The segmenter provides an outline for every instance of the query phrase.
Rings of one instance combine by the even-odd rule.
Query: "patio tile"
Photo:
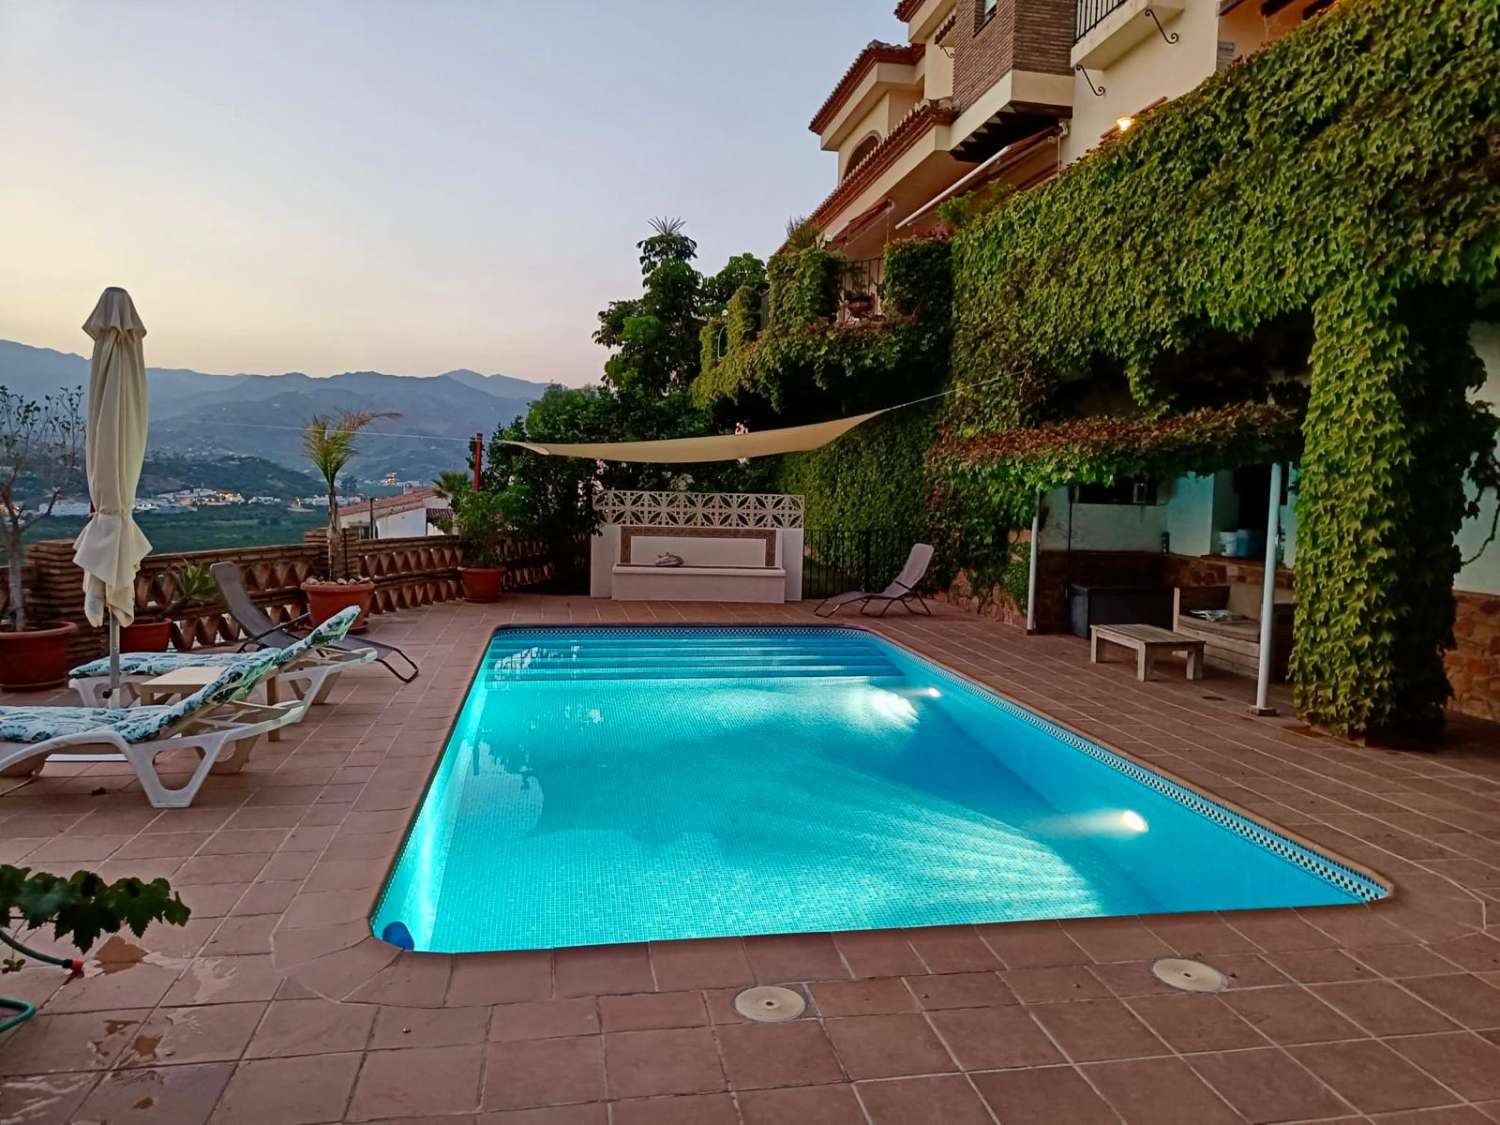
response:
[[[447,1047],[484,1043],[486,1039],[490,1012],[481,1008],[427,1009],[423,1008],[381,1007],[375,1020],[374,1030],[369,1042],[370,1049]]]
[[[858,1083],[855,1089],[873,1125],[992,1125],[991,1116],[977,1093],[965,1077],[955,1075],[893,1079]]]
[[[1349,1107],[1279,1048],[1262,1049],[1193,1055],[1187,1060],[1190,1066],[1233,1107],[1249,1121],[1254,1123],[1286,1121],[1301,1118],[1333,1117],[1347,1112]]]
[[[587,1036],[490,1044],[486,1054],[483,1109],[516,1109],[601,1100],[605,1095],[605,1084],[602,1039],[598,1036]]]
[[[618,1101],[610,1107],[610,1125],[739,1125],[739,1118],[733,1099],[727,1094],[690,1094],[676,1096]]]
[[[1080,1070],[1127,1125],[1227,1125],[1241,1121],[1240,1117],[1194,1075],[1182,1061],[1174,1058],[1154,1058],[1088,1064]]]
[[[1362,1037],[1362,1030],[1302,987],[1274,987],[1240,991],[1232,989],[1222,994],[1222,1001],[1275,1043],[1294,1044]]]
[[[1055,1125],[1064,1121],[1069,1125],[1118,1125],[1118,1117],[1071,1066],[1050,1066],[1012,1070],[972,1073],[971,1079],[1002,1125]]]
[[[611,1098],[638,1098],[658,1095],[714,1092],[726,1089],[726,1083],[712,1031],[706,1028],[614,1032],[604,1036],[605,1065],[608,1093]]]
[[[1215,996],[1184,996],[1141,997],[1128,1000],[1129,1007],[1171,1047],[1181,1053],[1264,1046],[1266,1039]]]
[[[510,1042],[524,1040],[568,1037],[595,1034],[602,1028],[595,1000],[590,998],[529,1002],[496,1006],[491,1011],[488,1039],[492,1042]]]
[[[391,962],[346,995],[353,1002],[375,1003],[407,1007],[441,1007],[449,990],[449,981],[454,959],[449,956],[403,952]]]
[[[1471,974],[1452,974],[1450,975],[1420,977],[1403,980],[1402,985],[1464,1027],[1477,1029],[1500,1027],[1500,990],[1486,983],[1484,979]]]
[[[757,982],[764,984],[779,984],[791,981],[837,980],[848,979],[849,974],[830,936],[826,934],[793,934],[773,936],[759,936],[744,939],[745,952]]]
[[[19,1075],[38,1075],[99,1070],[109,1067],[138,1032],[140,1025],[149,1013],[145,1010],[56,1014],[44,1011],[8,1034],[0,1044],[0,1077]]]
[[[855,978],[893,976],[926,973],[926,967],[900,931],[863,931],[836,934],[832,940]]]
[[[1087,964],[1091,959],[1081,947],[1074,943],[1055,922],[1013,923],[981,926],[977,928],[983,940],[1009,969]]]
[[[1041,1065],[1064,1061],[1054,1044],[1022,1007],[1008,1006],[997,1008],[969,1008],[944,1010],[931,1013],[929,1019],[963,1070],[974,1070]]]
[[[703,996],[699,991],[604,996],[599,999],[600,1018],[606,1031],[639,1030],[699,1026],[709,1023]]]
[[[867,1125],[867,1119],[850,1085],[826,1085],[749,1091],[737,1096],[743,1125],[862,1125]]]
[[[846,1072],[853,1080],[949,1072],[957,1069],[947,1050],[923,1017],[915,1014],[852,1017],[826,1021],[826,1031]]]
[[[1060,926],[1064,933],[1096,962],[1130,961],[1170,956],[1175,952],[1162,938],[1136,918],[1097,918],[1062,922]]]
[[[935,974],[995,970],[1003,967],[993,952],[980,938],[978,932],[971,927],[941,927],[932,929],[916,929],[907,931],[907,939],[930,972]]]
[[[68,980],[49,1001],[47,1011],[54,1014],[155,1006],[168,993],[182,970],[181,964],[154,964],[141,961],[115,971],[93,971],[83,978]]]
[[[609,1109],[603,1102],[484,1113],[477,1118],[479,1125],[608,1125]],[[434,1125],[448,1125],[446,1119]]]
[[[1427,1073],[1468,1099],[1476,1101],[1500,1098],[1500,1046],[1485,1038],[1467,1033],[1451,1033],[1393,1038],[1389,1043],[1392,1048]]]
[[[1455,1027],[1454,1023],[1425,1003],[1397,985],[1387,981],[1366,981],[1314,986],[1311,990],[1373,1035],[1382,1036],[1451,1030]]]
[[[321,999],[275,1000],[270,1004],[245,1053],[247,1058],[284,1057],[330,1052],[363,1051],[378,1010],[372,1005],[343,1004]]]
[[[1353,955],[1376,972],[1388,977],[1401,978],[1414,976],[1451,974],[1457,967],[1427,946],[1411,944],[1405,945],[1361,948]]]
[[[929,1010],[951,1008],[1014,1004],[1018,1000],[995,972],[977,972],[909,977],[905,979],[909,990],[914,994],[919,1006]]]
[[[440,1047],[393,1051],[371,1051],[365,1057],[345,1120],[352,1121],[419,1115],[440,1115],[473,1111],[478,1108],[484,1048],[476,1044],[472,1046]]]
[[[1102,999],[1063,1004],[1039,1005],[1031,1009],[1032,1016],[1074,1062],[1115,1058],[1144,1057],[1168,1053],[1168,1048],[1118,999]]]
[[[753,983],[754,977],[739,938],[729,938],[650,943],[650,952],[657,987],[670,991],[675,990],[743,986]]]
[[[78,1108],[99,1080],[98,1073],[80,1073],[30,1076],[22,1078],[11,1078],[0,1075],[0,1120],[14,1121],[28,1125],[75,1125]]]
[[[652,972],[648,948],[645,944],[558,949],[554,954],[556,988],[558,996],[589,996],[605,994],[623,994],[655,991],[655,982]]]
[[[1290,951],[1270,955],[1268,959],[1293,980],[1306,984],[1330,983],[1372,979],[1376,972],[1338,949],[1316,949],[1312,950]]]
[[[266,1010],[264,1002],[179,1008],[163,1008],[151,1015],[132,1038],[116,1064],[120,1067],[142,1067],[166,1064],[219,1062],[239,1059]]]
[[[549,951],[466,955],[454,960],[446,1003],[450,1005],[487,1005],[546,999],[552,995],[552,956]]]
[[[1454,1096],[1380,1042],[1368,1041],[1314,1044],[1290,1048],[1294,1057],[1358,1109],[1367,1113],[1441,1105],[1452,1102]]]
[[[823,1028],[813,1021],[797,1021],[779,1024],[744,1024],[719,1027],[716,1034],[730,1088],[738,1090],[772,1087],[813,1085],[842,1082],[844,1073]]]
[[[1022,1003],[1035,1004],[1108,997],[1110,993],[1097,976],[1087,968],[1081,966],[1041,967],[1011,970],[1001,974],[1002,981]]]
[[[917,1000],[901,978],[868,978],[854,981],[830,981],[817,983],[811,987],[819,1012],[826,1017],[879,1014],[917,1010]]]
[[[110,1125],[151,1125],[167,1121],[174,1125],[203,1125],[208,1119],[235,1069],[231,1063],[218,1063],[120,1071],[106,1075],[75,1113],[78,1122],[104,1121]]]
[[[270,955],[195,958],[167,992],[161,1003],[169,1006],[271,1000],[283,977],[274,969]]]
[[[249,1060],[238,1065],[211,1119],[214,1125],[307,1125],[338,1120],[342,1117],[361,1062],[361,1054],[321,1054],[296,1058]]]

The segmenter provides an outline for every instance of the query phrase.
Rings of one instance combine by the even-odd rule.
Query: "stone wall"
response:
[[[1488,719],[1500,720],[1500,596],[1455,591],[1457,615],[1455,626],[1456,647],[1445,654],[1445,665],[1454,693],[1453,706],[1464,713]]]

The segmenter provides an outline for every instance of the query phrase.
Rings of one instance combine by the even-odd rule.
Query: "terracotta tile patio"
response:
[[[379,619],[378,636],[406,645],[425,669],[414,686],[362,668],[280,743],[259,745],[245,774],[210,779],[192,810],[154,812],[118,767],[51,768],[35,781],[0,779],[0,862],[171,878],[195,912],[189,926],[106,943],[81,981],[39,966],[0,979],[0,991],[43,1004],[36,1019],[0,1040],[0,1121],[271,1125],[430,1120],[459,1125],[985,1125],[1322,1121],[1449,1125],[1500,1121],[1500,923],[1487,912],[1500,909],[1500,728],[1462,721],[1441,753],[1421,754],[1366,748],[1300,732],[1293,720],[1248,717],[1249,682],[1214,674],[1192,685],[1168,662],[1159,681],[1139,685],[1126,662],[1090,667],[1081,640],[1038,637],[956,614],[865,622],[1016,699],[1375,870],[1396,884],[1395,899],[1371,906],[718,940],[458,957],[403,953],[370,939],[366,917],[492,627],[503,623],[627,621],[807,622],[808,609],[596,603],[583,598],[518,597],[495,607],[444,605]],[[749,983],[790,984],[809,999],[802,1019],[774,1026],[743,1022],[731,1001]],[[1167,953],[1203,958],[1232,976],[1222,995],[1183,995],[1156,982],[1149,964]]]

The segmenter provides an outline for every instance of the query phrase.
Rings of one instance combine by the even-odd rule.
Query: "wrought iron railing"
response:
[[[1076,0],[1075,13],[1075,42],[1079,41],[1112,13],[1124,4],[1126,0]]]
[[[866,319],[881,316],[884,262],[882,257],[847,262],[842,275],[839,309],[841,319]]]
[[[803,594],[804,599],[820,599],[842,592],[853,590],[879,591],[885,588],[901,570],[914,544],[923,538],[919,530],[898,528],[807,528],[804,539]]]

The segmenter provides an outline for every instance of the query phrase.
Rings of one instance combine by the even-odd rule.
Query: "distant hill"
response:
[[[364,370],[317,379],[302,373],[217,375],[182,369],[148,368],[151,422],[150,447],[154,454],[204,461],[232,456],[261,457],[292,470],[307,470],[301,447],[301,427],[314,416],[352,409],[398,412],[399,418],[377,421],[366,432],[352,470],[361,477],[380,477],[393,472],[403,479],[428,479],[443,469],[464,466],[467,454],[463,441],[479,431],[488,436],[498,424],[511,422],[545,391],[546,384],[463,369],[432,377],[408,377]],[[0,383],[30,398],[86,383],[89,363],[84,356],[0,340]]]
[[[200,487],[240,492],[245,496],[271,496],[286,499],[324,494],[326,486],[312,474],[288,468],[260,457],[246,456],[228,456],[205,460],[153,453],[146,458],[137,492],[142,497]]]

